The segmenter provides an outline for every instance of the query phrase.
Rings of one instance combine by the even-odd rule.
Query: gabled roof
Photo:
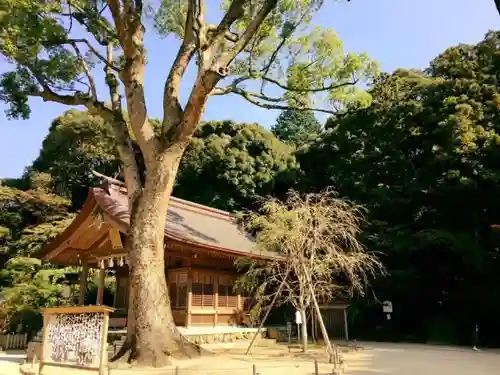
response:
[[[224,253],[235,256],[243,256],[261,259],[272,259],[276,254],[257,250],[255,242],[253,238],[240,230],[235,216],[227,212],[173,197],[171,197],[164,231],[166,239],[172,240],[192,245],[199,248]],[[71,248],[70,239],[72,235],[81,225],[88,225],[88,217],[96,212],[102,212],[106,221],[113,227],[126,234],[129,228],[129,218],[128,199],[126,190],[119,181],[103,176],[99,176],[106,180],[106,187],[90,189],[87,200],[80,213],[65,231],[55,238],[53,242],[40,251],[36,256],[47,260],[53,258],[53,254],[63,251],[64,246]]]

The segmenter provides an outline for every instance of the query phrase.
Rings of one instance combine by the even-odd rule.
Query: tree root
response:
[[[131,351],[132,346],[130,342],[130,340],[127,336],[127,338],[122,346],[119,350],[109,361],[111,362],[115,362],[119,360],[123,357],[124,357],[126,353],[130,350]],[[130,360],[130,355],[129,358],[127,361],[128,363]]]
[[[163,352],[169,357],[184,357],[191,358],[199,356],[205,356],[212,355],[213,353],[190,341],[180,334],[180,339],[175,341],[176,348],[168,347],[164,348]],[[134,340],[127,337],[121,348],[119,350],[114,356],[108,360],[111,362],[116,362],[123,358],[128,353],[127,363],[131,364],[135,363],[139,356],[136,346],[131,342]]]

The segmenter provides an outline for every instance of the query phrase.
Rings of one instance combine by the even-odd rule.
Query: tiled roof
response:
[[[165,226],[165,237],[172,239],[214,250],[229,253],[236,255],[268,259],[273,258],[277,255],[269,252],[259,251],[253,238],[240,230],[235,217],[227,212],[180,199],[171,196]],[[92,192],[98,205],[111,219],[116,220],[128,228],[129,222],[129,215],[127,194],[124,188],[116,184],[110,183],[108,189],[94,188]]]

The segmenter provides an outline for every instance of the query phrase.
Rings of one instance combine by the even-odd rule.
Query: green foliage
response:
[[[118,171],[120,163],[118,158],[110,128],[100,117],[94,116],[85,111],[70,110],[53,121],[49,129],[49,133],[43,141],[41,152],[26,173],[39,172],[49,174],[52,178],[50,185],[50,191],[72,200],[73,207],[80,208],[86,198],[89,186],[96,186],[97,180],[92,173],[92,169],[107,175],[115,175]]]
[[[391,276],[377,286],[379,300],[394,300],[396,313],[392,324],[401,338],[407,333],[424,340],[428,325],[445,317],[452,324],[459,340],[467,343],[475,320],[484,326],[493,326],[492,311],[500,311],[498,291],[494,286],[498,284],[498,235],[488,226],[499,221],[500,143],[499,92],[497,83],[497,47],[498,33],[489,33],[484,41],[475,46],[461,46],[450,48],[432,62],[428,71],[400,70],[382,76],[371,90],[373,103],[368,109],[360,109],[329,119],[327,133],[310,147],[297,155],[304,174],[302,181],[304,189],[319,189],[332,184],[343,194],[368,207],[370,224],[365,226],[365,241],[371,249],[382,251]],[[415,301],[425,301],[426,307],[416,316],[413,311]],[[484,341],[495,342],[494,334],[483,332]]]
[[[42,324],[42,319],[39,308],[55,306],[61,303],[61,285],[57,284],[64,278],[65,269],[47,269],[42,266],[40,260],[29,258],[17,257],[9,260],[5,266],[0,272],[0,286],[4,286],[3,291],[5,300],[0,306],[0,331],[8,331],[33,333],[41,328]]]
[[[52,239],[62,230],[68,225],[72,217],[68,212],[70,202],[60,197],[40,191],[22,191],[7,187],[0,186],[0,229],[0,253],[6,254],[10,256],[27,255],[31,254],[40,249],[48,240]]]
[[[319,137],[322,130],[319,122],[312,111],[284,110],[279,116],[275,125],[272,129],[273,134],[282,141],[298,147],[309,143]]]
[[[215,121],[203,124],[196,133],[182,160],[174,192],[175,196],[223,209],[232,211],[251,207],[260,198],[272,193],[284,193],[294,181],[298,167],[290,147],[277,139],[268,131],[256,124],[238,124],[231,121]],[[199,181],[204,181],[203,189],[199,188]]]
[[[115,41],[116,33],[101,11],[106,3],[101,0],[72,0],[69,9],[65,2],[55,1],[5,0],[0,5],[0,52],[15,68],[0,75],[0,99],[8,104],[7,116],[26,118],[31,114],[27,98],[31,95],[37,95],[42,88],[56,92],[87,91],[89,85],[81,80],[85,75],[85,65],[92,66],[96,63],[91,53],[85,56],[70,42],[73,23],[78,21],[85,30],[92,34],[96,41],[104,46],[109,42]],[[69,26],[65,22],[66,14],[73,14]]]

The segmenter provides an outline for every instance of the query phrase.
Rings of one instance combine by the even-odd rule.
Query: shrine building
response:
[[[249,310],[249,299],[233,291],[233,286],[238,274],[233,262],[238,258],[245,257],[265,261],[273,258],[273,253],[257,252],[254,240],[239,229],[234,216],[227,212],[173,197],[170,199],[165,228],[165,272],[171,300],[172,311],[176,325],[185,327],[200,326],[212,327],[240,325],[242,316]],[[129,212],[126,188],[118,181],[101,175],[104,181],[103,187],[91,188],[80,212],[68,227],[50,243],[35,255],[44,261],[64,266],[80,266],[82,271],[79,277],[80,289],[77,304],[84,305],[89,269],[96,269],[98,274],[98,288],[95,305],[103,305],[104,282],[106,275],[115,275],[114,309],[120,313],[111,318],[110,326],[118,329],[126,327],[126,313],[128,306],[128,277],[127,254],[125,248],[129,226]]]

